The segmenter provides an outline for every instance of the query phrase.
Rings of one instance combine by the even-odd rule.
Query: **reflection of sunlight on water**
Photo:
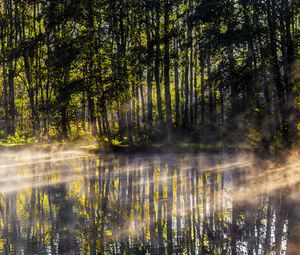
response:
[[[92,157],[80,151],[70,150],[66,151],[52,150],[51,152],[23,150],[24,151],[0,153],[0,192],[5,193],[12,192],[28,188],[34,188],[65,183],[84,176],[85,176],[84,172],[79,174],[74,172],[74,168],[70,167],[73,165],[74,167],[81,164],[81,160]]]
[[[28,232],[32,240],[34,234],[44,232],[45,236],[38,241],[52,239],[54,247],[62,245],[60,239],[75,235],[82,246],[92,250],[92,241],[96,239],[96,251],[101,251],[105,245],[109,252],[112,244],[117,247],[123,242],[144,244],[150,252],[149,243],[153,243],[156,247],[169,244],[168,224],[171,224],[173,244],[188,237],[190,242],[197,238],[193,248],[201,254],[203,245],[208,251],[218,238],[228,246],[238,247],[240,254],[247,254],[249,247],[249,230],[245,228],[252,224],[259,254],[266,254],[267,246],[265,240],[269,238],[269,246],[274,250],[278,242],[278,226],[279,217],[283,217],[282,230],[280,237],[280,249],[284,255],[287,248],[288,222],[285,214],[280,215],[276,206],[282,202],[277,191],[296,184],[300,182],[300,163],[297,153],[291,154],[282,165],[265,160],[256,160],[252,155],[212,155],[208,154],[154,155],[134,157],[122,157],[114,155],[98,157],[75,151],[53,152],[49,153],[12,155],[8,153],[0,156],[0,231],[7,225],[10,232],[14,231],[12,226],[18,221],[21,226],[20,230],[25,239]],[[61,224],[65,232],[70,228],[70,233],[55,233]],[[298,201],[297,191],[287,195]],[[8,212],[14,221],[10,222],[3,216]],[[232,244],[233,231],[237,231],[236,243]],[[46,247],[51,250],[48,254],[60,254],[52,252],[49,242]],[[235,224],[239,226],[235,229],[231,226]],[[246,234],[244,236],[240,234],[243,230]],[[53,231],[56,236],[49,236]],[[271,198],[273,193],[278,195]]]
[[[28,188],[50,186],[70,182],[83,177],[94,178],[97,173],[89,174],[81,173],[85,170],[81,160],[92,158],[96,158],[83,152],[72,150],[74,151],[60,151],[48,153],[40,152],[33,154],[27,151],[24,152],[0,154],[0,189],[1,193],[12,192]],[[234,169],[242,169],[247,172],[246,181],[241,184],[244,192],[237,192],[238,186],[230,187],[230,195],[240,200],[247,200],[250,194],[254,196],[300,182],[300,164],[296,153],[292,153],[285,165],[277,167],[274,163],[261,161],[257,163],[252,156],[247,156],[243,155],[236,158],[232,158],[226,155],[212,162],[206,159],[207,155],[185,156],[171,163],[175,169],[180,169],[180,178],[183,183],[192,177],[187,174],[196,167],[199,172],[216,172],[231,171]],[[105,165],[111,164],[115,166],[120,174],[123,173],[134,172],[139,168],[144,175],[150,166],[158,167],[162,158],[155,156],[153,162],[149,162],[148,157],[142,157],[138,158],[140,163],[124,161],[125,165],[120,165],[116,164],[117,157],[113,157],[114,160],[105,162]],[[152,183],[160,182],[166,185],[175,176],[168,176],[167,168],[165,171],[155,176],[153,180],[142,178],[132,182],[132,186],[150,185]],[[181,214],[191,213],[185,208],[181,208]],[[173,160],[172,155],[167,155],[167,157]],[[201,205],[196,205],[195,208],[201,207]],[[220,160],[226,160],[230,162],[224,162]],[[79,172],[74,170],[76,166]]]

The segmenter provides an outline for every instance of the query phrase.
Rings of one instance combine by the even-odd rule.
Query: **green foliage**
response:
[[[23,135],[21,135],[17,133],[15,136],[11,136],[9,135],[6,140],[5,142],[8,144],[25,144],[26,140],[25,136]]]
[[[186,1],[138,1],[134,0],[118,1],[75,0],[31,1],[0,1],[0,25],[0,114],[1,128],[0,139],[9,143],[20,143],[40,141],[94,139],[105,140],[115,145],[124,144],[145,143],[149,140],[155,141],[190,136],[205,144],[209,139],[223,141],[220,134],[243,143],[247,140],[251,144],[263,143],[267,146],[273,142],[290,144],[297,138],[299,117],[299,37],[299,24],[295,21],[299,16],[299,5],[295,1],[285,0],[278,6],[274,0],[260,2],[216,0]],[[271,131],[267,134],[261,131],[265,128]]]

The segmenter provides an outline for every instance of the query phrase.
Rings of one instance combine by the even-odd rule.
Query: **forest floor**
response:
[[[78,142],[56,143],[32,144],[4,144],[0,144],[0,152],[5,150],[14,151],[18,152],[24,149],[41,150],[47,151],[55,149],[64,150],[72,149],[76,150],[85,151],[88,153],[98,154],[99,153],[136,153],[143,152],[147,153],[174,152],[196,152],[205,151],[210,152],[233,151],[241,151],[239,150],[248,151],[259,150],[259,147],[254,147],[242,145],[230,144],[225,145],[225,144],[219,142],[213,143],[202,143],[198,142],[182,141],[179,140],[174,142],[150,142],[138,144],[110,144],[106,142]]]
[[[95,148],[88,148],[89,151],[99,153],[104,152],[127,153],[133,153],[146,152],[152,153],[175,152],[198,152],[202,151],[209,152],[234,151],[245,150],[256,150],[260,148],[258,148],[247,146],[241,146],[219,143],[202,143],[198,142],[182,141],[178,140],[173,142],[152,142],[137,144],[128,145],[116,144],[111,145],[105,144],[101,144]]]
[[[291,148],[279,147],[272,147],[267,150],[257,143],[240,142],[236,139],[229,141],[225,139],[224,140],[216,139],[203,141],[188,139],[173,139],[170,141],[165,140],[157,141],[149,141],[130,143],[114,142],[111,144],[105,141],[100,142],[95,139],[92,139],[87,137],[86,139],[82,138],[78,140],[61,142],[47,142],[30,144],[18,143],[0,143],[0,152],[6,151],[10,151],[16,152],[28,149],[33,153],[36,151],[52,152],[56,150],[63,151],[75,150],[93,154],[97,154],[118,153],[123,154],[152,153],[186,153],[207,152],[211,152],[215,153],[220,152],[252,152],[260,154],[270,154],[274,155],[286,151]],[[299,148],[299,143],[296,143],[294,147]]]

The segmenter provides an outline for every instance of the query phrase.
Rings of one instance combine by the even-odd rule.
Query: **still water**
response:
[[[197,154],[117,155],[93,156],[75,152],[54,153],[48,154],[38,153],[19,156],[8,154],[2,155],[0,169],[0,254],[10,255],[53,254],[226,254],[300,254],[300,173],[299,164],[277,167],[241,155],[229,154]]]

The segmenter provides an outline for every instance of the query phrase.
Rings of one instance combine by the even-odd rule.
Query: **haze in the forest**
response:
[[[15,143],[51,141],[64,139],[73,140],[84,137],[93,137],[111,144],[141,144],[160,141],[191,140],[199,143],[232,146],[239,144],[250,147],[279,148],[289,146],[297,140],[299,129],[299,2],[290,0],[218,1],[123,0],[51,1],[17,1],[3,0],[0,4],[0,115],[1,139],[3,143]]]
[[[4,0],[0,0],[0,255],[29,255],[33,254],[66,255],[185,254],[189,255],[212,254],[248,255],[271,254],[298,254],[300,246],[300,154],[300,0]]]

